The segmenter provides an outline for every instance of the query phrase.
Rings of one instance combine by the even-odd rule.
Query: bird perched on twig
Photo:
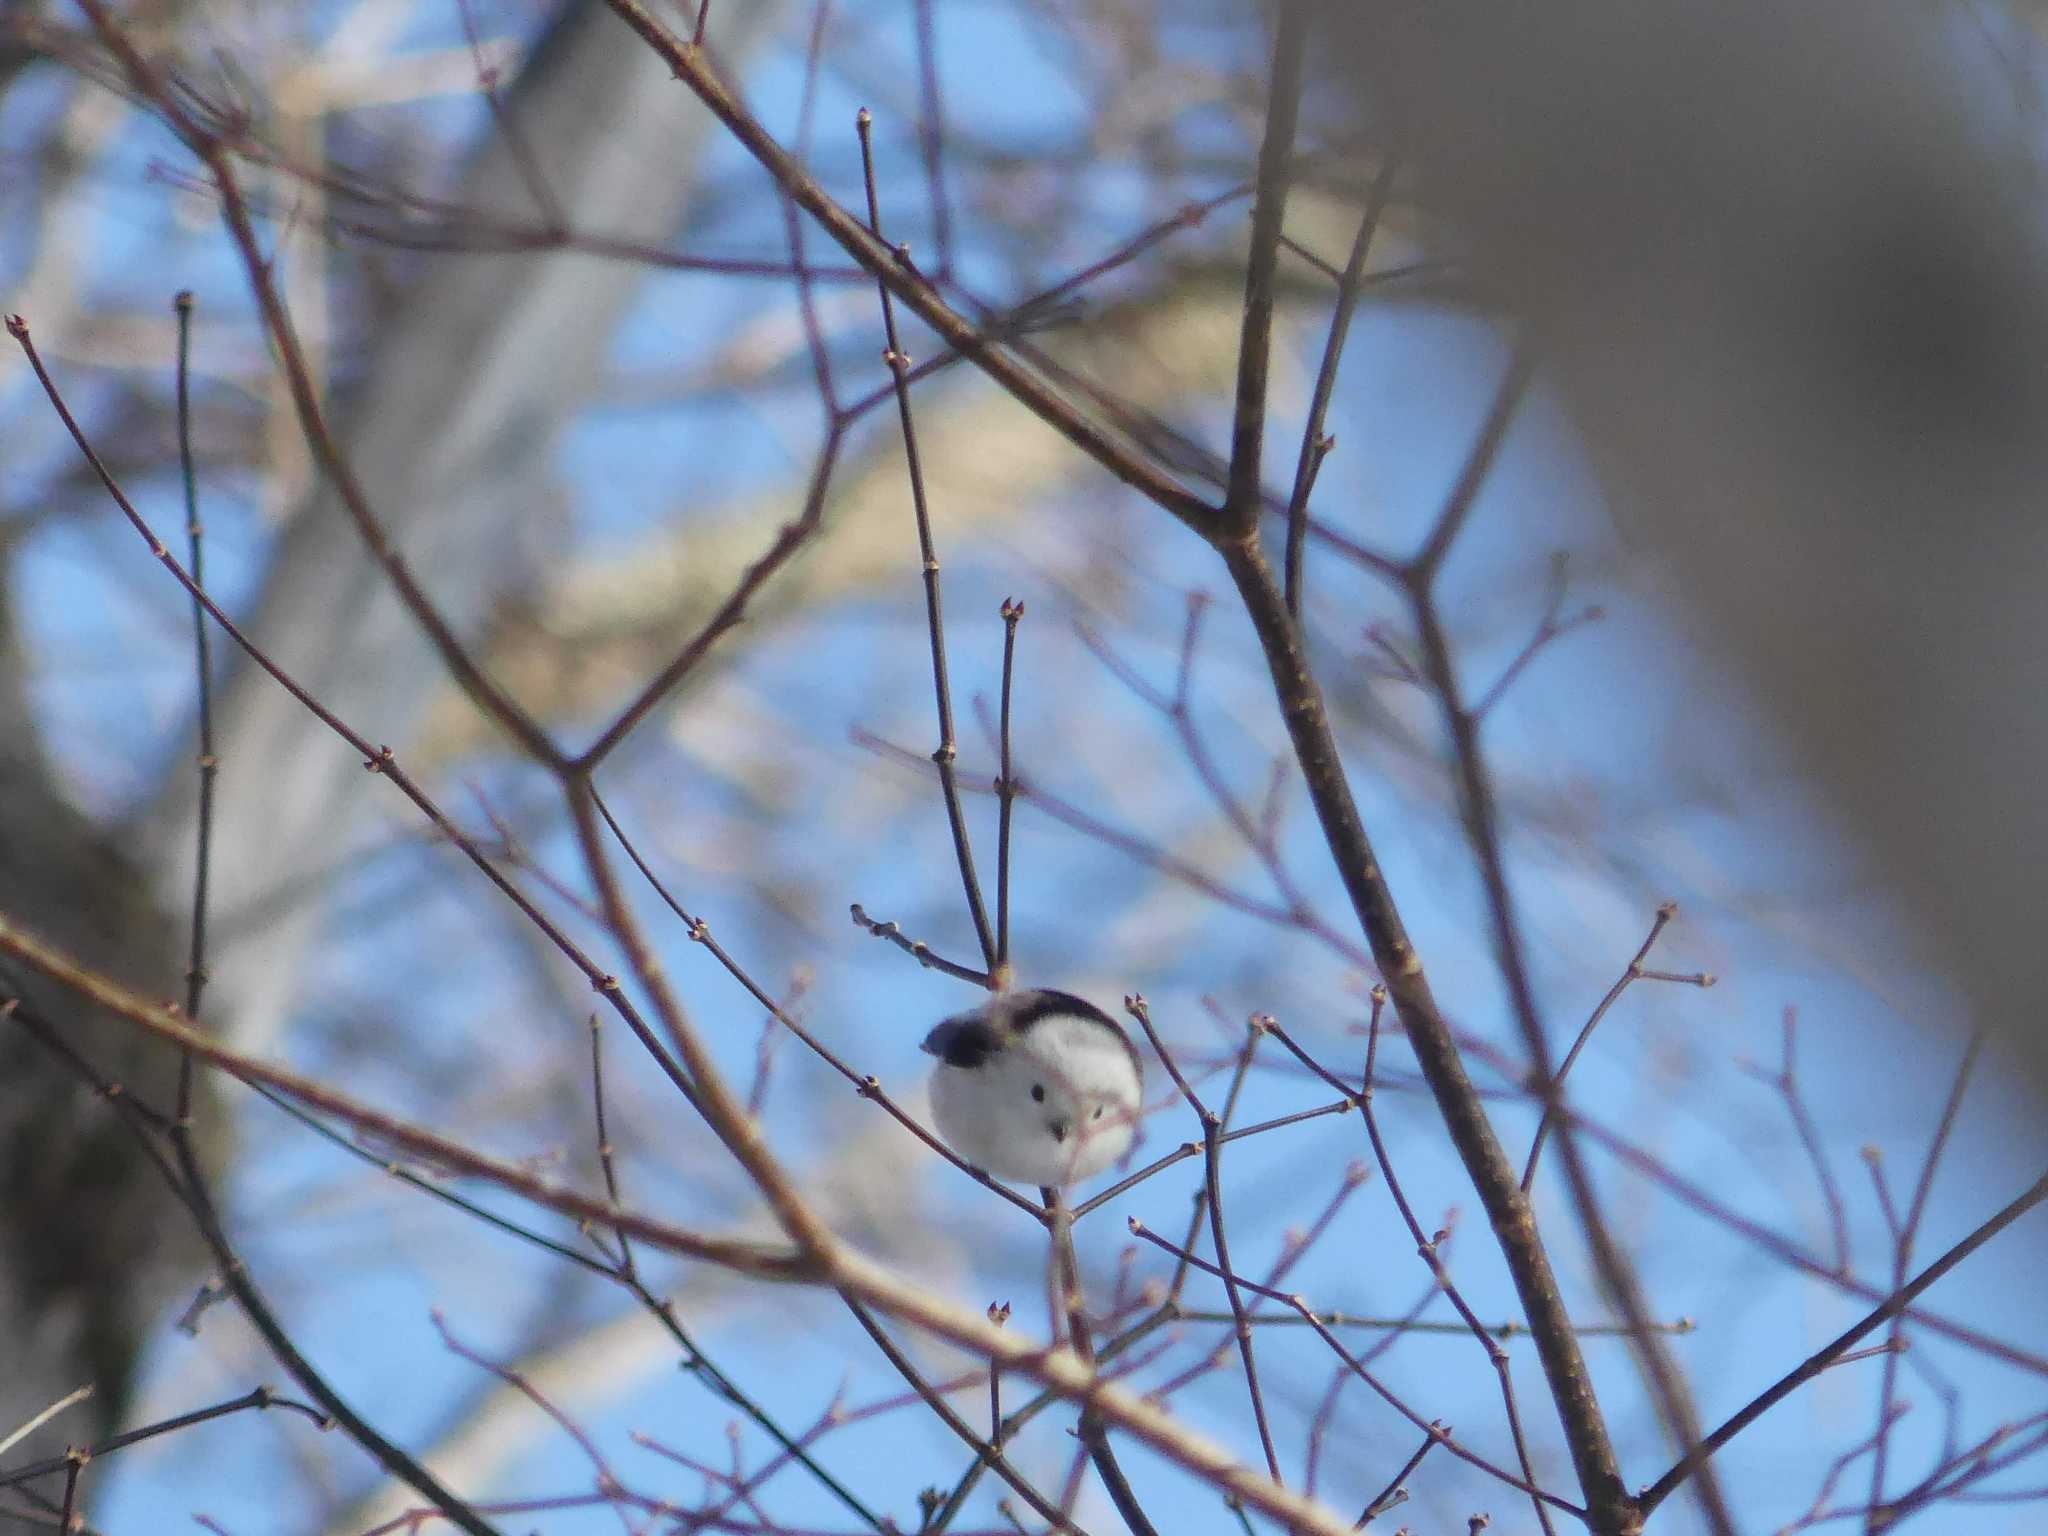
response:
[[[1082,998],[1057,990],[1035,989],[998,995],[974,1010],[946,1019],[929,1032],[921,1048],[938,1059],[930,1086],[934,1117],[943,1139],[967,1162],[999,1178],[1054,1188],[1092,1177],[1119,1159],[1132,1143],[1141,1103],[1142,1062],[1127,1034],[1112,1018]]]

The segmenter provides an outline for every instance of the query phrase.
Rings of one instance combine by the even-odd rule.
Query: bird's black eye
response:
[[[1098,1105],[1094,1110],[1092,1118],[1098,1120],[1101,1118],[1104,1112],[1103,1107]]]
[[[1031,1089],[1031,1097],[1036,1102],[1044,1102],[1047,1092],[1042,1084],[1034,1084]]]

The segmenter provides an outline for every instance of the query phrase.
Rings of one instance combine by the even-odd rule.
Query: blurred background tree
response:
[[[1275,704],[1275,641],[1212,546],[1230,516],[1259,524],[1279,583],[1299,529],[1299,634],[1375,852],[1516,1172],[1545,1112],[1542,1079],[1596,1016],[1533,1205],[1628,1490],[1656,1484],[1684,1453],[2039,1179],[2041,637],[2037,47],[2028,13],[1830,6],[1664,15],[1587,2],[1502,24],[1488,9],[1105,4],[651,6],[374,0],[298,8],[190,3],[19,6],[0,31],[1,279],[92,443],[161,538],[182,545],[174,292],[195,295],[190,405],[209,592],[272,660],[446,812],[441,826],[217,634],[204,1024],[216,1040],[545,1179],[695,1229],[773,1243],[783,1232],[751,1178],[590,988],[579,954],[663,1014],[536,740],[605,748],[596,785],[684,919],[623,863],[627,897],[715,1059],[824,1223],[861,1251],[1032,1340],[1049,1329],[1046,1230],[936,1157],[792,1034],[795,1024],[921,1118],[919,1038],[978,992],[847,922],[851,903],[970,969],[983,967],[936,778],[924,575],[872,266],[996,340],[975,345],[898,309],[944,594],[964,811],[993,909],[1005,635],[1014,624],[1016,972],[1112,1004],[1139,991],[1198,1094],[1240,1128],[1344,1103],[1305,1061],[1358,1085],[1377,967],[1347,861]],[[323,1438],[292,1414],[233,1415],[7,1489],[23,1517],[117,1530],[200,1513],[223,1529],[400,1529],[422,1507],[486,1528],[840,1529],[1046,1527],[1266,1528],[1188,1467],[1111,1427],[1131,1491],[1105,1485],[1064,1406],[1018,1427],[997,1480],[904,1380],[942,1384],[970,1436],[988,1432],[987,1358],[801,1290],[635,1246],[325,1107],[315,1125],[205,1072],[194,1150],[257,1299],[214,1307],[223,1258],[99,1081],[168,1106],[175,1057],[15,959],[0,974],[23,1025],[4,1040],[0,1438],[82,1384],[97,1390],[0,1454],[5,1469],[276,1383],[280,1333],[358,1419]],[[1202,1433],[1351,1517],[1405,1487],[1386,1527],[1534,1529],[1546,1515],[1510,1482],[1430,1443],[1355,1367],[1477,1457],[1585,1506],[1583,1444],[1560,1428],[1512,1274],[1397,992],[1374,1071],[1388,1162],[1473,1316],[1506,1332],[1484,1353],[1424,1263],[1355,1113],[1328,1113],[1233,1143],[1221,1165],[1232,1271],[1339,1314],[1348,1363],[1298,1318],[1110,1226],[1129,1216],[1214,1265],[1198,1159],[1168,1167],[1076,1225],[1082,1292],[1121,1373]],[[12,350],[0,358],[6,454],[0,914],[149,997],[180,996],[200,834],[190,616]],[[2047,1429],[2036,1216],[1818,1373],[1649,1516],[1657,1529],[2033,1529]],[[817,215],[814,193],[866,215],[856,107],[871,110],[884,262]],[[1202,1132],[1159,1072],[1138,1168]],[[725,80],[811,182],[762,164],[715,81]]]

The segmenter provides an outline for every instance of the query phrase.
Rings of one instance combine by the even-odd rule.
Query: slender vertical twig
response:
[[[192,594],[198,726],[198,800],[194,877],[184,1006],[187,1016],[197,1021],[207,977],[205,963],[209,901],[211,828],[218,766],[213,731],[209,625],[199,595],[204,591],[203,528],[199,512],[190,418],[190,338],[194,300],[190,291],[180,291],[174,302],[178,334],[175,382],[178,441],[185,510]],[[184,1120],[191,1116],[194,1064],[188,1052],[181,1057],[177,1090],[177,1119]]]
[[[1261,510],[1261,455],[1265,425],[1278,248],[1289,187],[1310,8],[1306,0],[1283,0],[1278,19],[1263,137],[1259,154],[1239,352],[1224,522],[1240,537],[1254,537]]]
[[[1315,480],[1336,439],[1325,435],[1324,427],[1370,248],[1391,192],[1396,166],[1391,154],[1383,163],[1368,194],[1366,206],[1338,286],[1335,305],[1312,395],[1288,507],[1284,568],[1284,590],[1287,610],[1296,623],[1300,623],[1303,595],[1303,566],[1308,528],[1308,505]]]
[[[82,1472],[89,1458],[89,1452],[75,1448],[67,1452],[65,1463],[66,1479],[58,1528],[63,1536],[70,1536],[81,1527],[83,1522],[77,1511],[78,1487]]]
[[[852,1292],[840,1292],[854,1318],[884,1356],[938,1418],[964,1442],[977,1451],[979,1457],[1056,1530],[1084,1534],[994,1447],[977,1433],[926,1380],[869,1309]]]
[[[992,969],[998,986],[1007,985],[1010,967],[1010,918],[1012,817],[1017,790],[1012,757],[1013,677],[1017,630],[1025,610],[1022,600],[1005,599],[1000,612],[1005,626],[999,709],[999,776],[996,787],[998,802],[998,851],[996,953]]]
[[[1001,1404],[1001,1367],[999,1361],[991,1360],[989,1375],[990,1430],[989,1445],[999,1452],[1003,1447],[1005,1438]],[[999,1328],[1006,1325],[1011,1312],[1009,1302],[999,1304],[991,1303],[986,1310],[991,1323]]]
[[[1126,1010],[1138,1021],[1151,1046],[1201,1126],[1203,1138],[1204,1184],[1212,1243],[1233,1316],[1235,1334],[1257,1430],[1269,1473],[1276,1484],[1284,1482],[1259,1380],[1251,1327],[1229,1255],[1220,1176],[1223,1119],[1203,1103],[1158,1035],[1144,997],[1135,994],[1125,1000]],[[1236,1082],[1241,1085],[1243,1074],[1241,1069]]]
[[[1072,1236],[1073,1215],[1059,1188],[1047,1186],[1040,1190],[1052,1250],[1057,1312],[1053,1336],[1058,1337],[1062,1327],[1070,1345],[1091,1369],[1096,1368],[1096,1355],[1081,1288],[1079,1267]],[[1079,1435],[1112,1501],[1133,1536],[1158,1536],[1124,1473],[1099,1416],[1084,1399],[1079,1422]]]
[[[921,104],[919,119],[919,141],[926,179],[937,258],[935,276],[942,281],[953,273],[954,253],[950,209],[946,190],[944,166],[945,118],[938,61],[934,0],[915,0],[915,30]]]
[[[499,70],[487,63],[472,8],[472,0],[456,0],[460,24],[476,68],[477,81],[496,129],[549,235],[561,239],[570,229],[568,217],[518,120],[508,111],[499,92]]]
[[[901,346],[889,284],[878,279],[877,285],[886,338],[885,363],[890,369],[894,384],[922,566],[939,738],[931,759],[937,765],[964,892],[986,971],[994,971],[997,951],[976,872],[957,781],[955,762],[957,751],[945,649],[940,573],[906,377],[912,362]],[[872,114],[863,107],[857,117],[870,234],[882,241],[877,185],[872,148]]]
[[[607,1122],[602,1060],[600,1019],[593,1013],[588,1020],[590,1044],[590,1069],[596,1151],[608,1199],[614,1208],[624,1209],[615,1164],[614,1149]],[[622,1277],[632,1276],[637,1270],[629,1239],[624,1229],[614,1228],[618,1249],[618,1270]]]

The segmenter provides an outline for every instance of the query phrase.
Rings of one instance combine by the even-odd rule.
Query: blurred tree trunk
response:
[[[553,453],[565,419],[586,403],[644,269],[579,255],[435,255],[379,326],[370,367],[337,417],[341,441],[389,535],[461,638],[476,640],[500,599],[529,581],[538,550],[511,537],[554,492]],[[0,1435],[82,1383],[96,1386],[91,1423],[102,1432],[120,1416],[142,1330],[198,1282],[200,1251],[182,1211],[127,1131],[63,1065],[16,1028],[0,1036],[0,1254]],[[322,911],[304,896],[273,900],[275,890],[342,867],[381,827],[380,786],[319,723],[230,647],[215,647],[225,675],[215,706],[222,764],[211,854],[216,910],[277,911],[267,922],[242,925],[209,955],[208,1022],[260,1053],[289,1016]],[[570,228],[663,243],[680,223],[716,126],[603,7],[571,0],[548,28],[504,99],[518,142],[494,131],[480,147],[461,190],[465,206],[535,222],[534,166]],[[162,996],[178,990],[198,812],[190,754],[179,754],[145,814],[126,832],[98,827],[77,810],[38,749],[15,629],[0,625],[0,907],[111,975]],[[424,633],[398,603],[337,500],[321,486],[288,518],[248,629],[269,654],[347,721],[403,753],[446,680]],[[173,1063],[130,1030],[92,1031],[70,1000],[25,988],[106,1073],[170,1104]],[[782,7],[757,4],[720,18],[719,53],[736,65],[771,35]],[[95,1437],[75,1412],[8,1454],[11,1462]],[[14,995],[18,980],[0,973],[0,994]]]
[[[1938,1023],[1988,1026],[2048,1086],[2048,952],[2037,936],[2048,844],[2048,610],[2039,585],[2047,565],[2048,263],[2039,216],[2039,124],[1991,55],[2000,21],[1890,1],[1642,7],[1627,0],[1572,0],[1535,9],[1405,1],[1328,11],[1330,77],[1377,140],[1402,146],[1444,248],[1465,258],[1521,324],[1578,425],[1615,517],[1703,645],[1730,663],[1805,767],[1816,798],[1867,852],[1874,884],[1902,916],[1920,955],[1956,982],[1971,1005]]]

